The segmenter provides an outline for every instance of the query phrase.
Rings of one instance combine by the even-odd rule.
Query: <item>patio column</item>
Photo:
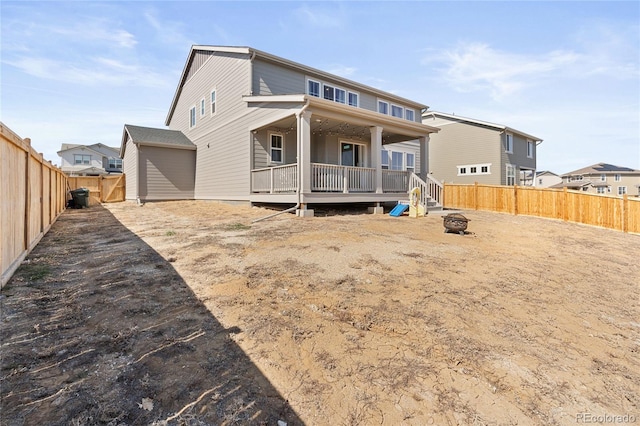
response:
[[[300,186],[302,194],[311,192],[311,151],[310,147],[311,135],[311,127],[310,122],[312,114],[310,111],[306,111],[301,114],[299,122],[300,130],[299,150],[298,167],[300,167]]]
[[[429,142],[430,138],[428,135],[419,138],[420,156],[420,165],[421,163],[420,172],[420,177],[425,181],[430,171],[429,164]]]
[[[382,134],[383,128],[379,126],[370,126],[371,138],[371,157],[372,165],[375,169],[375,183],[376,193],[383,193],[382,174],[381,156],[382,142]]]

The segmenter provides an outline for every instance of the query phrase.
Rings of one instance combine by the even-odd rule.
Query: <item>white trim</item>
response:
[[[508,186],[512,186],[516,184],[517,165],[507,163],[506,165],[505,163],[505,184]],[[511,169],[513,170],[513,174],[512,179],[513,177],[513,183],[509,184],[509,178],[512,176],[509,176],[509,170]]]
[[[506,153],[510,153],[511,155],[513,152],[514,146],[514,137],[512,133],[505,133],[505,144],[504,148]],[[509,138],[510,140],[511,143],[509,143]]]
[[[405,108],[403,106],[391,103],[390,106],[389,115],[393,117],[404,119],[404,112]],[[394,107],[399,109],[400,111],[400,115],[394,115],[393,112]]]
[[[362,141],[355,141],[348,139],[338,139],[339,161],[342,166],[342,161],[342,143],[348,144],[355,145],[362,147],[362,153],[361,151],[363,165],[359,166],[354,164],[352,167],[369,167],[368,164],[369,164],[367,154],[367,145],[362,143]]]
[[[200,102],[200,116],[201,118],[205,116],[206,114],[206,102],[205,97],[203,97]]]
[[[352,91],[348,90],[347,93],[347,100],[346,104],[353,107],[360,108],[360,96],[359,92]],[[351,105],[349,97],[351,95],[355,95],[356,97],[356,105]]]
[[[388,115],[390,115],[390,106],[388,101],[377,99],[376,106],[376,111],[381,114]],[[386,112],[382,112],[381,109],[381,104],[387,105],[386,106],[387,111]]]
[[[534,157],[535,149],[535,145],[533,141],[529,139],[527,139],[527,158],[532,158]],[[531,146],[531,150],[530,148]]]
[[[197,123],[197,107],[196,105],[192,105],[189,109],[189,116],[188,121],[189,125],[189,129],[192,129],[196,127]]]
[[[627,188],[627,186],[618,186],[617,189],[617,194],[620,195],[624,195],[628,193]]]
[[[280,165],[285,163],[284,155],[285,151],[285,138],[283,133],[273,131],[269,131],[268,133],[269,155],[269,159],[268,164],[273,165],[275,164]],[[274,148],[272,144],[272,136],[278,136],[281,140],[281,148]],[[279,150],[281,155],[281,161],[274,161],[273,158],[273,154],[272,154],[274,150]]]
[[[415,110],[410,108],[405,108],[405,116],[404,118],[409,121],[415,121],[415,115],[416,117]],[[413,114],[413,118],[406,117],[409,112]]]
[[[212,116],[216,114],[218,110],[218,105],[217,107],[218,101],[217,88],[215,87],[210,90],[209,96],[210,114]],[[212,101],[212,95],[215,94],[215,101]]]
[[[305,92],[307,95],[316,97],[320,98],[322,93],[322,82],[319,81],[308,77],[305,78],[305,83],[306,89],[305,87]],[[318,92],[317,96],[310,93],[309,88],[309,82],[312,82],[318,84]]]

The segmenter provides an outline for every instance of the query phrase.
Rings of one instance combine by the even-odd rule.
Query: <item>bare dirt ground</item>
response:
[[[544,219],[472,211],[462,212],[470,219],[468,235],[444,234],[441,215],[416,218],[360,214],[335,214],[305,219],[286,214],[252,224],[252,220],[273,213],[265,209],[197,201],[136,204],[121,203],[65,212],[0,294],[2,305],[1,424],[219,424],[398,425],[504,425],[573,424],[605,419],[640,423],[640,236]]]

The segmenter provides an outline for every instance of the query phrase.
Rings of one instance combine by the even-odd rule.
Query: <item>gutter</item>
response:
[[[309,106],[310,101],[307,99],[305,105],[296,113],[297,127],[297,188],[296,187],[297,204],[290,208],[264,217],[252,220],[252,223],[256,223],[260,221],[265,220],[277,216],[281,214],[288,213],[298,209],[301,204],[301,161],[300,148],[302,136],[301,116]]]

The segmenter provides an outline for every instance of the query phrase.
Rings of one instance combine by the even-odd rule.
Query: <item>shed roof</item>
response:
[[[123,157],[127,140],[130,137],[133,143],[137,145],[155,146],[160,147],[181,149],[196,150],[196,145],[191,142],[181,131],[175,130],[161,129],[125,124],[124,126],[122,142],[120,150],[121,157]]]

